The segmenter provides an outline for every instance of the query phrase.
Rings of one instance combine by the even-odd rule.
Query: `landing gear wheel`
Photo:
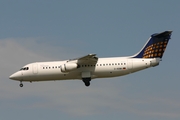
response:
[[[90,86],[90,84],[91,78],[84,78],[82,79],[86,87],[87,85],[87,87]]]
[[[86,87],[90,86],[90,82],[88,81],[89,82],[85,82],[85,86],[88,86]]]
[[[19,86],[22,87],[23,87],[22,81]]]

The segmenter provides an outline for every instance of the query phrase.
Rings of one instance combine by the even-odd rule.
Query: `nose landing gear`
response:
[[[18,86],[23,87],[22,81],[20,81],[20,85]]]

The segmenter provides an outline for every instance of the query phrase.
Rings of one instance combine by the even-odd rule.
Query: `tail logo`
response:
[[[162,58],[162,56],[166,48],[168,41],[167,40],[163,42],[158,42],[153,44],[146,48],[144,54],[143,53],[143,58],[151,58],[158,57]]]
[[[160,33],[156,33],[152,35],[151,36],[147,42],[144,46],[138,53],[131,57],[136,58],[161,58],[163,57],[163,53],[165,52],[167,45],[171,36],[172,31],[167,31]]]

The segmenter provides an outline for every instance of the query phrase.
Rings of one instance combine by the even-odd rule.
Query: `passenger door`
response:
[[[38,74],[38,65],[39,64],[35,63],[32,65],[33,71],[34,74]]]

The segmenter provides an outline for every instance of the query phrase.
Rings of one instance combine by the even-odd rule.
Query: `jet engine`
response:
[[[78,68],[78,65],[75,63],[68,63],[61,65],[61,72],[69,72],[74,70]]]

